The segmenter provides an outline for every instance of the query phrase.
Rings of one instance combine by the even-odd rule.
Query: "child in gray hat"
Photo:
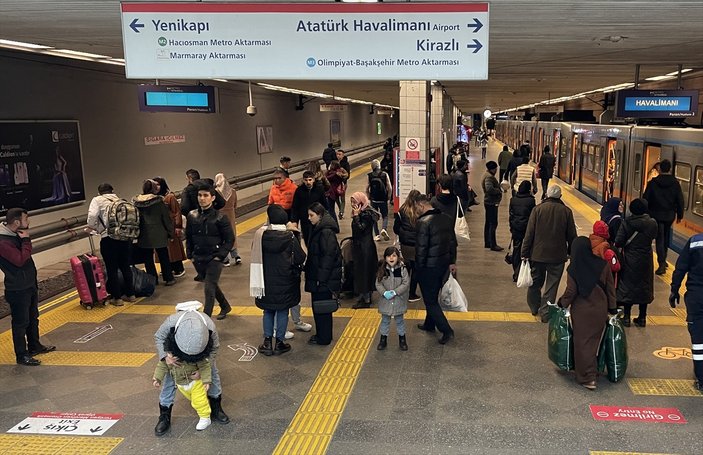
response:
[[[175,325],[170,331],[164,343],[164,350],[172,354],[179,359],[179,364],[168,365],[163,359],[157,365],[153,378],[154,387],[160,387],[167,372],[172,376],[179,391],[187,398],[200,417],[196,430],[205,430],[211,423],[211,409],[207,394],[209,388],[212,381],[212,369],[209,357],[213,344],[212,332],[208,328],[208,316],[201,313],[194,309],[190,309],[182,312]]]

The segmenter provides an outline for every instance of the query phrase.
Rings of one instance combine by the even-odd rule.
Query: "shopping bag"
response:
[[[521,264],[518,276],[517,285],[518,288],[524,288],[532,286],[533,282],[531,275],[531,268],[528,260],[524,259]]]
[[[627,370],[628,360],[627,345],[625,331],[621,321],[615,314],[609,317],[603,339],[605,364],[609,381],[614,382],[620,381],[624,376]]]
[[[568,310],[559,307],[555,304],[548,302],[548,307],[550,315],[548,333],[548,355],[550,360],[561,370],[568,371],[574,368],[573,354],[574,350],[573,339],[573,334]]]
[[[468,310],[468,301],[461,287],[452,274],[449,274],[449,277],[447,281],[443,286],[440,292],[440,297],[439,302],[440,306],[444,311],[467,312]]]
[[[464,212],[460,200],[457,196],[457,211],[455,219],[455,224],[454,229],[457,240],[465,239],[466,240],[470,240],[470,234],[468,226]],[[459,216],[461,213],[461,217]]]

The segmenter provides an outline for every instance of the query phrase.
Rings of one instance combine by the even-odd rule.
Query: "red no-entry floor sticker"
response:
[[[658,408],[636,407],[605,406],[589,405],[593,418],[597,420],[616,421],[639,421],[684,424],[688,422],[677,408]]]

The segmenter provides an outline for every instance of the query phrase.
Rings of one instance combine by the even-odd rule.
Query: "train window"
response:
[[[594,171],[595,151],[595,146],[591,144],[590,143],[588,147],[589,153],[589,157],[588,168],[590,171]]]
[[[688,210],[689,202],[689,198],[691,171],[691,166],[686,163],[677,162],[675,167],[674,174],[679,183],[681,187],[682,193],[684,197],[684,210]]]
[[[693,213],[698,215],[703,216],[703,167],[697,166],[695,174],[695,183],[693,199],[693,205],[692,209]]]
[[[642,159],[642,155],[638,153],[635,154],[634,169],[634,173],[633,184],[632,189],[636,192],[640,192],[640,185],[642,181],[641,173]]]
[[[595,160],[594,171],[595,173],[600,174],[601,170],[602,148],[603,147],[598,146],[596,146],[595,153],[596,151]]]

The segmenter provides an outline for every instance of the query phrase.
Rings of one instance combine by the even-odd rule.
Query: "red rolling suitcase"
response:
[[[74,282],[80,298],[80,302],[87,310],[98,304],[105,304],[108,297],[105,278],[101,263],[97,257],[93,255],[85,254],[70,259]]]

